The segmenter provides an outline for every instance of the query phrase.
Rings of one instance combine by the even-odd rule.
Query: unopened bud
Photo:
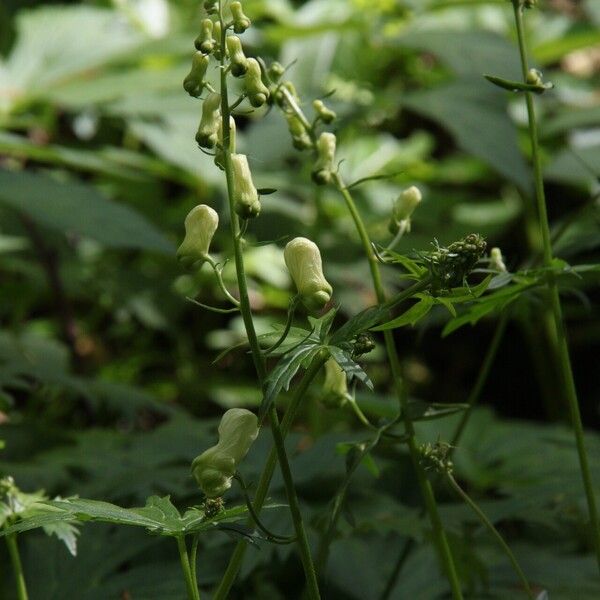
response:
[[[234,32],[237,34],[242,34],[250,27],[251,23],[250,19],[243,13],[242,5],[239,1],[231,2],[230,8],[234,27]]]
[[[214,148],[218,140],[218,131],[221,119],[220,105],[221,103],[221,96],[216,93],[210,93],[206,98],[203,103],[201,121],[195,139],[200,147],[209,149]]]
[[[321,403],[327,408],[334,409],[340,408],[346,404],[348,400],[348,390],[346,373],[333,358],[329,358],[324,365],[325,369],[325,378],[320,399]]]
[[[336,113],[330,109],[320,100],[317,99],[313,101],[313,107],[317,115],[320,120],[327,124],[331,123],[336,117]]]
[[[291,81],[283,81],[277,88],[275,95],[275,100],[278,105],[282,108],[284,108],[288,102],[286,98],[286,94],[294,100],[299,102],[299,98],[296,89],[294,85]]]
[[[286,265],[295,284],[301,300],[310,311],[317,311],[324,307],[331,298],[332,288],[325,278],[323,272],[321,255],[318,247],[314,242],[303,237],[297,237],[289,242],[284,249],[284,257]]]
[[[235,212],[242,218],[246,219],[255,217],[259,215],[261,207],[257,190],[253,182],[247,158],[245,154],[232,154],[231,159],[233,170],[233,189]]]
[[[316,144],[317,154],[317,159],[312,173],[312,177],[315,182],[320,185],[329,184],[332,178],[334,169],[333,164],[335,156],[336,144],[336,138],[334,134],[327,132],[323,132],[319,137]]]
[[[207,18],[202,20],[200,29],[200,33],[194,42],[194,44],[197,50],[205,54],[210,54],[214,50],[216,43],[217,43],[213,37],[213,21]]]
[[[394,203],[392,211],[392,215],[389,228],[391,233],[396,233],[401,229],[406,232],[410,232],[411,222],[411,217],[414,211],[422,200],[422,195],[419,189],[415,186],[411,186],[400,194]]]
[[[232,480],[239,464],[248,452],[252,444],[258,435],[258,419],[253,413],[245,409],[236,408],[228,410],[223,416],[218,429],[219,439],[218,443],[195,458],[192,464],[192,474],[204,494],[209,498],[221,497],[231,486]]]
[[[246,74],[247,70],[247,59],[243,51],[243,50],[240,38],[234,35],[227,36],[226,43],[230,61],[232,74],[236,77],[240,77]]]
[[[285,72],[285,68],[279,62],[275,61],[269,66],[268,71],[269,78],[276,84]]]
[[[207,12],[209,14],[214,14],[218,12],[218,0],[205,0],[203,4],[204,8]]]
[[[193,54],[191,70],[184,80],[183,85],[185,91],[193,97],[198,97],[201,95],[204,85],[204,79],[209,62],[209,58],[200,52],[198,51]]]
[[[507,270],[501,250],[499,247],[493,247],[490,252],[490,256],[489,265],[490,269],[501,272],[506,272]]]
[[[213,51],[213,55],[217,60],[221,60],[221,47],[222,29],[220,20],[215,20],[213,27],[213,37],[216,41]]]
[[[285,112],[285,116],[292,139],[292,142],[295,148],[299,150],[303,150],[311,147],[313,143],[302,122],[294,112]]]
[[[186,267],[201,264],[208,259],[210,244],[218,226],[219,219],[217,212],[207,205],[198,205],[189,212],[185,219],[185,236],[183,241],[177,251],[177,257]]]
[[[262,81],[262,75],[260,66],[257,60],[253,58],[248,58],[246,62],[247,70],[245,77],[245,90],[251,105],[256,108],[262,106],[267,100],[269,96],[269,91]]]
[[[542,74],[539,70],[534,68],[530,68],[527,74],[526,81],[528,84],[537,86],[541,87],[543,84]]]

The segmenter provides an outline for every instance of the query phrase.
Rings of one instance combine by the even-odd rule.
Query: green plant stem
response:
[[[527,579],[510,548],[493,524],[479,507],[461,487],[456,481],[450,472],[446,472],[445,475],[447,480],[453,489],[461,498],[473,511],[492,534],[502,548],[509,559],[514,569],[521,581],[528,597],[533,600],[534,596]]]
[[[501,315],[481,366],[475,383],[467,399],[468,408],[463,413],[460,421],[452,438],[451,447],[457,446],[472,413],[473,408],[478,401],[482,392],[497,354],[498,349],[505,332],[508,319],[508,312],[505,310]]]
[[[264,359],[256,333],[252,316],[245,273],[239,220],[234,207],[233,171],[231,162],[230,131],[230,113],[227,84],[227,73],[225,64],[227,27],[222,14],[222,2],[219,2],[219,14],[222,26],[221,43],[221,73],[220,78],[221,110],[223,137],[223,164],[226,176],[228,200],[229,204],[231,233],[234,249],[236,271],[240,300],[240,308],[247,334],[253,360],[261,388],[263,388],[266,377],[266,368]],[[320,598],[318,585],[309,545],[287,456],[276,408],[273,404],[268,413],[277,456],[285,485],[286,493],[297,539],[297,543],[303,566],[310,599],[316,600]]]
[[[190,553],[190,568],[191,572],[192,580],[197,583],[197,553],[199,542],[200,534],[195,534],[192,538],[192,543]]]
[[[281,430],[283,437],[287,435],[295,418],[301,403],[305,396],[312,382],[327,360],[327,356],[317,358],[312,362],[295,391],[293,397],[281,423]],[[229,596],[230,591],[241,566],[246,549],[248,544],[244,541],[239,541],[230,559],[226,571],[213,596],[213,600],[226,600]],[[277,462],[277,453],[274,446],[268,456],[256,489],[253,505],[254,509],[258,514],[264,504]]]
[[[192,574],[186,543],[184,537],[176,537],[180,558],[183,573],[188,597],[188,600],[200,600],[200,595],[196,581],[192,578]]]
[[[597,562],[600,570],[600,523],[584,438],[584,432],[570,358],[558,287],[554,276],[550,270],[547,276],[547,282],[557,337],[559,364],[565,388],[566,399],[574,432],[582,477],[587,501]],[[543,255],[545,267],[552,267],[553,256],[539,149],[537,123],[533,98],[531,92],[525,92],[534,171],[535,191],[540,230],[543,242]],[[516,25],[523,76],[525,81],[529,70],[523,18],[523,9],[518,0],[512,1]]]
[[[386,349],[395,386],[403,421],[408,438],[407,443],[410,455],[417,477],[426,508],[432,527],[435,541],[442,564],[450,584],[454,600],[461,600],[463,596],[453,558],[440,517],[432,486],[425,473],[420,463],[414,427],[408,411],[408,399],[406,389],[402,381],[400,364],[393,337],[392,331],[388,330],[383,332]],[[340,176],[336,174],[334,180],[334,184],[343,197],[355,224],[368,260],[374,287],[379,304],[386,304],[386,298],[378,262],[365,226],[350,193],[346,188]]]
[[[17,542],[17,534],[6,535],[6,540],[16,584],[18,600],[28,600],[28,593]]]

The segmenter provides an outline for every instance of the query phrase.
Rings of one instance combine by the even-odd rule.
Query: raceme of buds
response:
[[[329,358],[324,365],[325,369],[325,378],[320,399],[321,403],[327,408],[333,409],[340,408],[346,404],[348,400],[348,393],[346,373],[333,358]]]
[[[221,119],[220,114],[221,96],[216,93],[210,93],[206,98],[203,103],[201,120],[199,126],[195,139],[200,147],[209,149],[214,148],[218,140],[218,131]]]
[[[245,409],[235,408],[224,413],[218,429],[219,439],[218,443],[195,458],[192,464],[192,474],[204,494],[209,498],[221,497],[231,486],[231,482],[239,464],[245,456],[258,434],[258,419],[253,413]]]
[[[219,125],[217,134],[218,142],[214,161],[217,166],[223,170],[224,168],[223,145],[224,147],[223,134],[222,119],[219,119]],[[235,119],[230,114],[229,121],[230,126],[229,129],[229,149],[231,153],[236,148],[236,126]]]
[[[233,22],[233,26],[235,34],[242,34],[250,27],[251,23],[250,19],[243,13],[242,5],[239,1],[231,2],[230,8]]]
[[[327,184],[331,181],[333,173],[333,164],[335,156],[336,144],[336,138],[334,134],[327,132],[322,132],[317,141],[317,159],[312,173],[312,177],[315,183],[322,185]]]
[[[284,260],[297,289],[299,296],[306,307],[311,311],[317,311],[324,307],[329,301],[333,291],[331,286],[327,281],[323,273],[321,254],[317,245],[309,239],[302,237],[298,237],[288,242],[284,250]]]
[[[257,190],[253,183],[251,173],[246,155],[242,154],[231,154],[231,160],[233,171],[233,191],[235,212],[242,218],[246,219],[255,217],[259,215],[261,207]]]
[[[248,58],[246,62],[247,68],[245,79],[245,90],[251,105],[256,108],[262,106],[267,100],[269,96],[269,91],[262,81],[261,69],[259,63],[253,58]]]
[[[313,101],[313,107],[317,115],[320,120],[327,124],[331,123],[336,117],[336,113],[327,107],[325,105],[321,100],[317,99]]]
[[[490,269],[495,270],[501,272],[506,272],[507,270],[501,250],[499,247],[493,247],[490,252],[490,258],[489,265]]]
[[[202,20],[200,28],[200,33],[194,42],[194,44],[197,50],[205,54],[210,54],[214,50],[216,43],[217,43],[213,37],[213,21],[207,18]]]
[[[231,67],[231,73],[236,77],[240,77],[246,74],[247,70],[247,59],[243,51],[243,50],[240,38],[234,35],[232,35],[227,37],[226,44],[229,55]]]
[[[209,248],[215,232],[218,226],[219,218],[215,210],[206,205],[198,205],[189,212],[185,219],[185,236],[183,241],[177,251],[177,257],[186,267],[201,264],[209,258]]]
[[[202,92],[204,85],[204,79],[209,62],[209,57],[198,51],[193,54],[191,70],[184,80],[183,85],[185,91],[193,97],[199,97]]]
[[[292,112],[285,112],[285,116],[292,139],[293,146],[299,150],[304,150],[312,146],[312,141],[305,127],[297,115]]]
[[[410,219],[414,211],[422,200],[422,194],[416,186],[412,186],[402,192],[393,205],[392,216],[390,224],[390,232],[395,233],[402,227],[404,231],[410,231]]]

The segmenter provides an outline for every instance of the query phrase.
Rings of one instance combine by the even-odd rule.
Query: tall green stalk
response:
[[[227,24],[223,18],[223,2],[219,0],[219,17],[221,24],[221,66],[220,85],[223,140],[223,164],[226,176],[228,200],[229,205],[231,234],[234,250],[237,280],[240,298],[240,307],[258,379],[262,390],[266,376],[266,366],[256,333],[252,316],[245,273],[239,219],[234,208],[234,192],[230,142],[230,111],[227,86],[226,49]],[[272,404],[268,414],[275,447],[286,490],[286,494],[293,522],[305,575],[309,597],[314,600],[318,600],[320,596],[315,570],[294,484],[286,452],[282,433],[276,409]]]
[[[450,584],[454,600],[459,600],[463,597],[453,558],[441,520],[432,486],[425,473],[420,463],[419,452],[415,436],[414,426],[408,411],[408,397],[406,387],[403,383],[399,358],[396,350],[393,334],[389,329],[384,332],[384,341],[403,421],[408,438],[407,443],[409,451],[433,531],[435,541],[442,564]],[[378,261],[373,249],[368,233],[351,195],[338,173],[334,177],[334,184],[343,197],[353,220],[368,260],[372,279],[377,299],[380,305],[386,303],[386,297]]]
[[[549,268],[547,276],[547,284],[555,326],[560,369],[565,386],[565,394],[575,438],[592,530],[591,534],[595,548],[597,562],[600,570],[600,523],[584,438],[584,433],[570,358],[558,287],[554,276]],[[532,93],[525,92],[534,173],[535,191],[540,230],[543,243],[543,256],[544,266],[552,267],[553,255],[540,156],[536,115]],[[526,81],[529,70],[523,15],[523,3],[519,0],[512,0],[518,40],[521,64],[524,81]]]
[[[17,542],[17,534],[12,534],[5,537],[10,557],[16,584],[18,600],[28,600],[28,593]]]
[[[188,595],[188,600],[200,600],[200,595],[196,580],[192,576],[192,571],[186,544],[185,537],[177,537],[177,542],[183,574],[186,586],[186,590]]]

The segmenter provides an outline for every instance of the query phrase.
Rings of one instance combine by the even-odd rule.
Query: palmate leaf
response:
[[[350,382],[355,378],[364,383],[370,390],[374,390],[374,386],[366,372],[363,370],[361,366],[352,359],[349,353],[336,346],[329,346],[328,349],[331,355],[346,374],[348,379]]]

